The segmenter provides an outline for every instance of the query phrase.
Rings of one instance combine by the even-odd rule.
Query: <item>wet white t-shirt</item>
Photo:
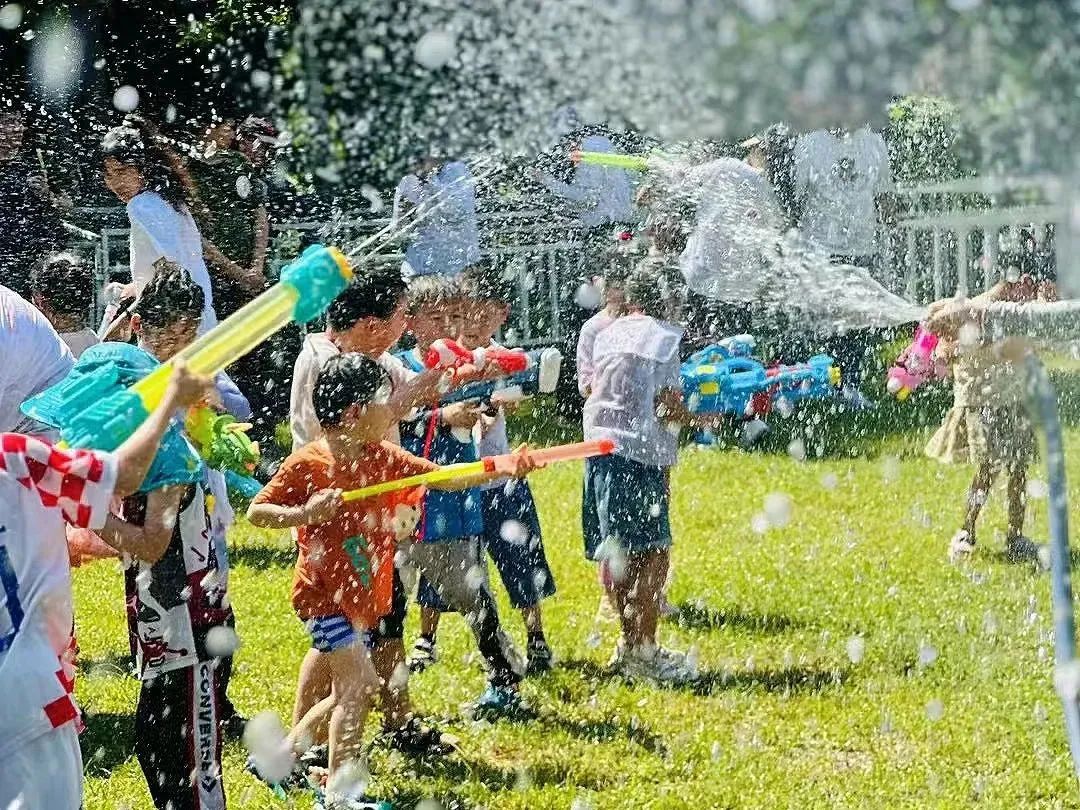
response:
[[[579,334],[576,352],[576,370],[578,389],[582,397],[587,397],[594,373],[593,350],[597,335],[615,321],[616,316],[611,315],[605,307],[591,317],[583,324]]]
[[[63,379],[74,364],[72,353],[42,313],[22,297],[5,287],[0,286],[0,432],[32,433],[53,436],[55,432],[23,416],[19,409],[22,402]]]
[[[175,262],[188,271],[193,281],[204,290],[204,305],[199,333],[206,332],[217,324],[210,278],[203,256],[202,241],[196,224],[186,208],[176,209],[154,191],[144,191],[130,200],[127,205],[130,227],[130,263],[133,283],[139,294],[154,276],[154,262],[163,257]]]

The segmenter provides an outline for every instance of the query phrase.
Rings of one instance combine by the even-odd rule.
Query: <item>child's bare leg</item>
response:
[[[628,555],[626,575],[627,587],[623,612],[623,627],[628,647],[655,646],[659,616],[661,590],[667,573],[669,552],[666,548]]]
[[[382,638],[371,652],[371,658],[379,680],[379,687],[385,727],[390,730],[401,728],[410,718],[412,711],[408,687],[407,669],[405,665],[405,653],[402,638]]]
[[[543,632],[542,615],[540,605],[535,605],[521,608],[521,613],[527,632],[532,633]]]
[[[978,468],[968,491],[967,505],[963,528],[967,532],[969,541],[974,544],[976,536],[976,524],[982,508],[986,501],[991,486],[995,477],[992,462],[983,462]]]
[[[332,674],[334,707],[330,718],[329,731],[329,767],[331,780],[343,765],[363,758],[363,732],[365,720],[378,685],[378,680],[369,652],[362,644],[358,643],[349,647],[329,654],[329,661]]]
[[[292,722],[293,729],[297,727],[301,721],[316,704],[330,695],[332,686],[331,674],[324,655],[311,647],[305,656],[299,672]],[[305,746],[327,742],[327,727],[324,722],[322,726],[311,729],[311,736]],[[302,745],[305,741],[298,739]]]
[[[1007,542],[1013,542],[1022,538],[1026,509],[1026,491],[1027,471],[1025,465],[1019,464],[1010,468],[1008,482],[1008,515]]]
[[[423,606],[421,608],[420,631],[421,635],[433,640],[435,639],[438,629],[441,613],[433,607]]]

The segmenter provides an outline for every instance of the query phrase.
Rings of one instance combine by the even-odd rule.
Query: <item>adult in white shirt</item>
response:
[[[51,429],[23,416],[19,409],[24,400],[61,380],[75,363],[72,354],[44,315],[27,301],[6,287],[0,286],[0,396],[0,432],[15,432],[54,436]]]
[[[203,256],[203,243],[197,226],[188,208],[188,201],[192,196],[190,180],[175,156],[157,144],[157,137],[142,119],[128,117],[123,124],[108,131],[103,142],[105,184],[126,205],[130,223],[130,264],[132,276],[131,294],[138,295],[154,275],[154,263],[162,257],[179,264],[204,291],[204,306],[199,333],[207,331],[217,323],[210,278]]]
[[[801,201],[802,212],[799,227],[806,241],[839,262],[870,267],[877,252],[878,209],[883,196],[894,189],[885,141],[879,133],[864,128],[853,132],[818,130],[798,137],[794,149],[795,193]]]

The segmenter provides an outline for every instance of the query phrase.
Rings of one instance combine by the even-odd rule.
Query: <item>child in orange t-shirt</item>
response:
[[[268,485],[253,499],[247,518],[258,527],[297,527],[299,553],[292,589],[292,605],[312,636],[311,665],[328,669],[333,693],[308,711],[290,732],[289,742],[298,754],[329,713],[329,769],[325,806],[347,808],[364,797],[347,794],[342,785],[352,781],[346,775],[362,757],[362,728],[379,683],[368,651],[362,642],[362,632],[390,612],[396,539],[413,536],[418,511],[414,508],[422,492],[416,489],[345,503],[343,491],[438,469],[436,465],[382,439],[399,414],[389,403],[390,384],[386,372],[374,360],[351,352],[330,358],[319,373],[312,396],[314,408],[325,437],[289,455]],[[468,488],[495,478],[524,475],[535,467],[523,451],[507,463],[497,463],[493,472],[438,484],[441,489]]]

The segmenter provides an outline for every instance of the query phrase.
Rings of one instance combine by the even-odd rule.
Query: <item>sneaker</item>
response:
[[[387,802],[367,797],[357,797],[327,792],[317,797],[314,806],[314,810],[392,810],[392,806]]]
[[[247,719],[235,712],[222,720],[220,724],[220,729],[224,739],[230,741],[237,741],[243,739],[244,730],[247,724]]]
[[[485,691],[475,702],[472,707],[474,719],[490,719],[511,716],[519,712],[524,708],[518,690],[514,687],[489,684]]]
[[[315,768],[328,769],[329,765],[328,750],[328,745],[324,744],[316,744],[307,749],[299,758],[299,762],[308,770]]]
[[[390,747],[411,756],[418,756],[429,755],[444,756],[452,752],[454,745],[454,740],[433,727],[426,725],[417,717],[412,717],[402,726],[389,732],[384,735]]]
[[[544,639],[529,640],[527,647],[527,660],[526,675],[532,676],[548,672],[552,669],[554,658],[552,651]]]
[[[422,672],[438,661],[438,657],[435,642],[430,641],[423,637],[419,637],[415,643],[412,652],[407,661],[407,666],[412,673],[417,673]]]
[[[1018,536],[1007,539],[1005,550],[1005,557],[1011,562],[1028,562],[1038,560],[1040,545],[1028,538],[1023,536]]]
[[[975,543],[966,530],[959,530],[952,538],[950,542],[948,554],[950,562],[956,563],[971,556],[975,550]]]
[[[618,669],[622,675],[633,680],[646,680],[662,684],[683,685],[693,682],[698,677],[695,668],[690,666],[684,654],[657,647],[649,649],[638,649],[624,655]]]

